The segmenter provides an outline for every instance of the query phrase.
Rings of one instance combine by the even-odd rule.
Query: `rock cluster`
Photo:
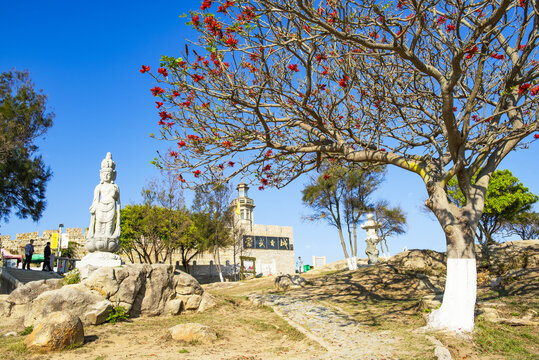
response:
[[[173,266],[158,264],[151,265],[139,264],[109,267],[97,269],[79,284],[61,286],[61,280],[49,280],[29,283],[14,290],[0,307],[0,316],[22,319],[25,326],[31,326],[47,315],[54,312],[64,312],[79,317],[83,324],[99,324],[105,321],[111,309],[116,306],[125,307],[132,318],[141,315],[155,316],[163,314],[177,314],[183,311],[203,311],[216,305],[211,295],[204,292],[197,280],[188,274],[180,271],[174,271]]]
[[[277,289],[281,290],[285,290],[305,287],[308,283],[304,278],[298,275],[291,275],[287,274],[285,275],[280,275],[276,277],[274,281],[274,285]]]

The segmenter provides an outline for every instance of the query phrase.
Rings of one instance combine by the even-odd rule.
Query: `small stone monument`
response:
[[[367,221],[360,227],[366,230],[367,234],[367,238],[365,240],[367,245],[365,253],[367,254],[368,258],[368,264],[374,264],[378,263],[379,250],[377,248],[377,244],[381,241],[377,233],[377,229],[380,227],[380,223],[374,220],[374,215],[371,213],[367,213]]]
[[[79,262],[78,267],[89,265],[96,267],[111,266],[118,266],[122,264],[120,256],[112,253],[120,249],[120,194],[118,185],[113,182],[116,178],[115,163],[112,159],[112,155],[109,151],[105,158],[101,163],[100,178],[100,183],[95,187],[92,205],[90,208],[91,219],[88,231],[86,235],[86,249],[90,252]]]

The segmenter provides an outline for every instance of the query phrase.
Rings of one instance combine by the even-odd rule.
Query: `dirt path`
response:
[[[315,341],[328,350],[326,354],[310,357],[313,359],[394,359],[394,347],[399,341],[390,336],[388,331],[376,332],[367,329],[348,316],[335,309],[331,309],[315,301],[291,296],[279,295],[250,295],[250,300],[255,304],[271,306],[275,312],[308,337]]]

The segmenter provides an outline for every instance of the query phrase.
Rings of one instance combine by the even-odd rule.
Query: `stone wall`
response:
[[[12,239],[10,235],[4,235],[0,236],[1,246],[3,248],[15,255],[23,255],[25,245],[32,239],[34,239],[35,254],[42,254],[46,243],[50,240],[53,233],[58,233],[60,230],[44,230],[41,236],[40,236],[39,232],[17,233],[15,239]],[[76,253],[76,257],[80,258],[86,254],[84,246],[85,242],[85,236],[83,228],[65,228],[62,233],[68,233],[70,236],[68,241],[77,243],[78,245]]]

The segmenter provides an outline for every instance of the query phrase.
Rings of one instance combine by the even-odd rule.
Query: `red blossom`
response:
[[[176,91],[173,91],[172,97],[174,98],[180,96],[182,95],[178,92]]]
[[[181,140],[183,141],[178,142],[177,144],[179,148],[181,148],[185,146],[186,145],[185,141]]]
[[[169,76],[168,75],[168,73],[166,69],[164,68],[158,68],[158,73],[162,74],[165,77]]]
[[[346,88],[347,86],[347,81],[349,80],[349,76],[345,75],[344,77],[340,79],[339,84],[341,87]]]
[[[156,108],[160,108],[163,104],[163,102],[156,101],[155,104],[156,102]]]
[[[187,138],[194,141],[198,141],[201,139],[196,135],[187,135]]]
[[[166,91],[165,90],[157,86],[153,87],[155,88],[150,89],[152,93],[153,96],[158,96],[156,95],[162,94]]]
[[[226,148],[228,147],[232,147],[232,143],[231,142],[227,140],[228,141],[224,141],[222,144],[222,146]]]
[[[534,134],[534,138],[537,139],[539,139],[539,134]]]
[[[524,8],[524,6],[525,8],[527,4],[527,0],[520,0],[519,2],[519,6]]]
[[[150,70],[150,66],[142,65],[141,69],[140,70],[141,73],[149,72]]]
[[[310,26],[306,25],[304,25],[303,28],[306,32],[310,34],[312,30]]]
[[[381,100],[379,99],[380,100],[376,100],[374,103],[375,108],[379,108],[380,104],[381,104]]]
[[[494,53],[489,56],[491,57],[499,60],[503,60],[504,59],[504,55],[502,54],[498,54]]]
[[[519,88],[518,93],[521,94],[526,92],[531,86],[531,84],[527,83],[519,85]]]
[[[481,119],[480,117],[476,115],[472,115],[472,120],[477,122],[481,120]]]
[[[193,172],[194,176],[197,177],[201,174],[201,171],[199,170],[197,170]]]
[[[169,113],[165,111],[161,111],[160,113],[159,111],[159,114],[161,118],[161,120],[171,119],[172,117],[173,116]]]
[[[457,107],[453,107],[453,111],[456,112],[457,111]]]
[[[330,176],[328,174],[324,174],[323,179],[326,180],[330,179]]]
[[[185,182],[185,180],[182,175],[180,175],[176,178],[180,181],[183,182]]]
[[[406,3],[406,0],[398,0],[397,8],[399,9],[403,9]]]
[[[174,157],[176,158],[178,157],[178,153],[175,151],[170,151],[169,154],[170,157]]]
[[[387,150],[384,148],[380,148],[380,151],[384,152]]]
[[[318,89],[322,91],[324,91],[326,89],[326,85],[324,84],[318,84]]]
[[[295,72],[299,72],[299,70],[297,64],[289,64],[288,67],[288,69]]]
[[[270,149],[268,150],[267,151],[265,155],[266,157],[270,157],[272,154],[272,150]]]
[[[211,0],[204,0],[202,3],[201,7],[200,8],[203,12],[206,8],[207,9],[211,7]]]
[[[328,67],[324,67],[323,66],[324,70],[321,74],[323,75],[327,75],[328,73]]]
[[[238,43],[238,40],[233,38],[230,34],[224,43],[233,48],[236,48]]]
[[[522,44],[524,45],[519,45],[519,50],[523,51],[525,49],[526,45],[527,44]]]
[[[465,58],[468,59],[472,58],[474,54],[478,51],[478,48],[475,44],[474,46],[466,50],[467,56],[466,54]]]
[[[530,94],[533,96],[537,95],[539,92],[539,85],[537,85],[537,86],[533,88],[530,90]]]
[[[224,165],[223,164],[219,164],[218,166],[222,171],[224,169]]]
[[[261,183],[265,186],[269,185],[268,184],[268,180],[266,178],[262,178],[261,181]]]
[[[259,186],[259,188],[258,188],[260,191],[264,190],[264,186]]]
[[[437,20],[437,22],[438,26],[439,26],[445,23],[447,19],[447,17],[446,16],[442,16],[441,14]]]
[[[202,75],[194,74],[193,76],[192,74],[192,79],[197,83],[204,79],[204,76]]]
[[[447,33],[451,33],[450,32],[455,30],[456,28],[457,27],[453,24],[449,24],[448,26],[447,24],[446,31]]]
[[[230,167],[234,167],[235,163],[231,161],[229,161],[228,164]]]
[[[327,60],[327,56],[324,54],[318,54],[316,57],[317,62],[320,64],[323,59],[324,61]]]
[[[263,169],[264,172],[266,172],[270,170],[271,169],[271,165],[267,164],[269,165],[266,165]]]
[[[198,28],[200,24],[200,19],[199,15],[194,15],[196,16],[192,16],[192,22],[195,27]]]

